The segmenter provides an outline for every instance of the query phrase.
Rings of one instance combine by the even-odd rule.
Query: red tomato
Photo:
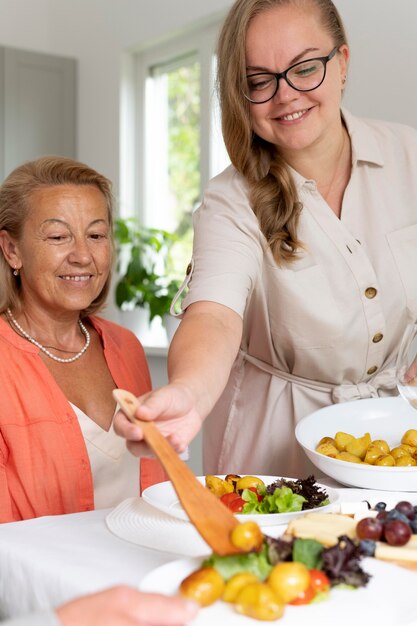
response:
[[[240,497],[237,493],[233,492],[229,493],[227,493],[221,496],[220,499],[222,503],[229,507],[229,505],[232,501],[236,499],[240,499]]]
[[[289,602],[290,605],[300,605],[309,604],[315,596],[316,592],[311,585],[308,588],[298,594],[297,597]]]
[[[255,493],[257,496],[258,501],[260,502],[262,501],[264,497],[260,495],[259,494],[256,488],[257,487],[251,486],[253,487],[248,487],[248,491],[249,490]]]
[[[327,592],[330,588],[330,582],[328,577],[323,571],[315,569],[309,570],[310,574],[310,585],[315,593],[323,592]]]
[[[237,513],[241,513],[244,505],[246,503],[236,492],[233,492],[222,495],[220,499],[232,512]]]
[[[241,513],[243,509],[243,506],[247,503],[243,499],[238,496],[237,498],[233,500],[227,505],[230,510],[235,513]]]

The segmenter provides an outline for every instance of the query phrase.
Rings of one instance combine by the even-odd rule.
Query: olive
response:
[[[217,570],[211,567],[205,567],[195,571],[182,581],[180,588],[180,594],[194,601],[198,604],[203,607],[207,606],[213,603],[221,597],[224,591],[225,583],[222,577]]]
[[[236,611],[242,614],[259,620],[268,621],[279,619],[284,614],[284,605],[271,587],[265,583],[255,582],[244,586],[239,592],[236,598],[235,605]]]
[[[260,551],[262,547],[264,538],[260,528],[253,520],[236,525],[231,532],[231,541],[235,547],[239,548],[245,552]]]
[[[248,584],[255,582],[259,582],[258,578],[253,573],[249,572],[239,572],[231,577],[226,583],[222,598],[225,602],[229,602],[234,603],[238,594],[243,587]]]

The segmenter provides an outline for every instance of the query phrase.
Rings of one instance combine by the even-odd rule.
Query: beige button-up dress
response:
[[[331,403],[396,393],[393,371],[398,345],[407,323],[417,319],[417,131],[401,125],[359,119],[343,111],[352,144],[352,175],[344,196],[341,219],[337,218],[318,191],[314,180],[306,180],[293,171],[303,209],[300,217],[299,236],[307,247],[296,262],[282,269],[276,265],[249,205],[244,179],[231,166],[210,182],[201,206],[194,214],[194,245],[188,292],[183,302],[183,309],[195,301],[208,300],[226,305],[243,317],[244,327],[241,349],[224,392],[204,426],[204,472],[209,473],[256,473],[270,475],[302,476],[313,469],[293,436],[295,424],[304,416]]]

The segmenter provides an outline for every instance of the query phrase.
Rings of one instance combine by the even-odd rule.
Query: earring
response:
[[[19,274],[19,270],[16,266],[13,271],[13,275],[17,277]]]
[[[342,77],[342,84],[344,85],[346,83],[347,77],[346,75]]]

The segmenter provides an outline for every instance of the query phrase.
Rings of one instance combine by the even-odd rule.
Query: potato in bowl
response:
[[[324,474],[345,485],[366,488],[391,491],[417,491],[417,466],[383,466],[351,462],[338,458],[333,458],[316,451],[317,445],[323,438],[338,432],[348,433],[355,438],[360,438],[369,433],[371,441],[385,440],[391,450],[399,445],[405,432],[410,429],[417,429],[417,411],[399,397],[360,400],[328,406],[305,417],[296,426],[295,437],[312,463]]]

